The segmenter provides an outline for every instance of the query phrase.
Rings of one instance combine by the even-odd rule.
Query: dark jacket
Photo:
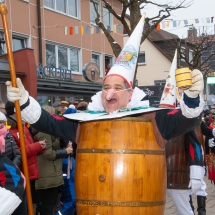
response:
[[[16,166],[20,168],[21,166],[21,154],[17,145],[12,136],[10,132],[6,135],[5,140],[5,152],[2,154],[5,154]]]
[[[42,133],[43,132],[39,132],[34,136],[35,141],[44,140],[46,140],[46,151],[42,154],[38,156],[38,161],[40,176],[38,180],[37,179],[35,185],[36,189],[45,189],[49,188],[58,187],[63,184],[62,162],[62,158],[67,157],[67,151],[64,149],[60,149],[60,142],[59,138],[57,138],[48,134]]]

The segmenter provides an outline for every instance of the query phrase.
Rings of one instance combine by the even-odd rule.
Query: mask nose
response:
[[[107,100],[111,100],[114,94],[115,94],[115,90],[113,89],[109,89],[107,92],[106,100],[107,98]]]

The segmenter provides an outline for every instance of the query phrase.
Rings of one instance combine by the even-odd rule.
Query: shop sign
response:
[[[37,77],[43,78],[58,79],[63,79],[72,80],[72,71],[67,69],[63,69],[49,66],[42,67],[42,65],[39,65],[37,68]]]
[[[149,101],[149,105],[152,107],[159,107],[160,102],[162,94],[164,89],[164,85],[153,85],[151,86],[138,86],[139,88],[143,90],[148,97]]]
[[[162,98],[161,97],[164,89],[164,85],[153,85],[149,86],[137,86],[144,91],[146,95],[148,95],[150,97],[154,96]]]

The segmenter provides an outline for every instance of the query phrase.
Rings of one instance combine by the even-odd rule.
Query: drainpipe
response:
[[[42,65],[42,35],[41,20],[41,15],[40,4],[40,0],[37,0],[37,11],[38,25],[38,29],[39,45],[39,64]]]

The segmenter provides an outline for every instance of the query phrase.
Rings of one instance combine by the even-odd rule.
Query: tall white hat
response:
[[[141,18],[139,22],[132,33],[116,60],[116,61],[108,73],[105,77],[103,81],[109,76],[118,76],[124,79],[126,83],[127,83],[129,87],[132,87],[137,61],[142,34],[145,20],[145,13],[144,13]]]
[[[177,50],[175,50],[174,58],[173,59],[168,76],[166,82],[162,96],[160,102],[159,107],[164,107],[175,108],[176,106],[176,95],[177,97],[176,90],[176,84],[175,75],[175,71],[177,68]]]

